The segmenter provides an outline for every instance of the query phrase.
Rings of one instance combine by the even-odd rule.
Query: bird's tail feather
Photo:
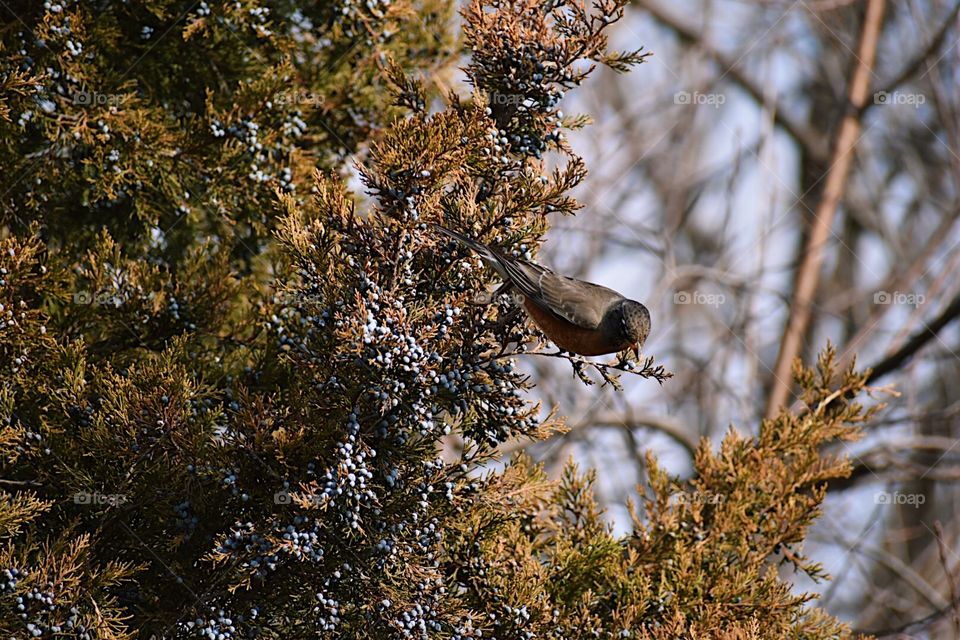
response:
[[[502,278],[509,280],[503,259],[493,249],[462,234],[437,224],[432,224],[433,228],[465,245],[474,251],[499,273]]]

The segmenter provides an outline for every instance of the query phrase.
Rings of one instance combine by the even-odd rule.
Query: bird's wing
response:
[[[559,275],[539,265],[525,261],[502,259],[501,263],[505,268],[513,284],[535,303],[581,328],[594,329],[598,327],[609,307],[624,297],[612,289],[591,283]]]
[[[559,275],[535,263],[509,258],[487,246],[450,229],[437,225],[431,225],[438,231],[466,245],[476,252],[497,271],[504,280],[514,286],[534,303],[581,328],[594,329],[601,323],[607,308],[624,297],[617,292],[602,286]]]

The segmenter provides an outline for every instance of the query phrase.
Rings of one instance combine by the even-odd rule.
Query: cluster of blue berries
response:
[[[199,617],[184,624],[187,630],[195,637],[202,638],[208,640],[228,640],[234,638],[237,631],[237,628],[232,617],[222,609],[215,609],[211,607],[209,617],[205,618]]]
[[[392,0],[340,0],[334,4],[334,12],[347,37],[362,39],[367,46],[384,43],[393,35],[388,30],[377,28],[378,22],[384,19],[392,4]]]
[[[286,551],[295,558],[319,563],[324,557],[324,551],[319,542],[322,531],[322,523],[313,518],[305,516],[296,516],[292,523],[281,529],[281,537],[284,541]]]
[[[502,604],[499,613],[495,610],[488,613],[488,616],[492,622],[495,629],[499,630],[502,634],[507,635],[525,640],[532,640],[536,637],[534,633],[528,629],[523,628],[529,624],[531,617],[526,606],[514,607],[507,604]]]
[[[372,508],[380,498],[369,483],[375,475],[369,466],[369,458],[375,457],[376,451],[372,449],[362,450],[357,444],[358,423],[354,422],[347,427],[354,432],[348,434],[347,441],[337,445],[335,452],[337,464],[323,473],[321,477],[322,492],[314,498],[318,505],[324,508],[333,507],[340,516],[342,523],[353,529],[359,529],[363,511]],[[356,421],[356,414],[350,413],[351,417]]]
[[[276,522],[269,526],[270,531],[269,535],[260,534],[252,522],[236,522],[231,531],[217,547],[217,552],[238,560],[243,567],[252,570],[253,575],[262,578],[277,570],[285,558],[320,563],[326,555],[320,541],[323,534],[323,524],[320,520],[304,515],[297,515],[288,523]]]
[[[442,577],[436,576],[425,578],[418,582],[414,591],[414,598],[410,606],[398,612],[388,611],[391,615],[390,624],[399,631],[399,637],[406,638],[416,638],[426,640],[443,630],[442,617],[440,613],[447,591]],[[393,603],[385,599],[381,604],[381,608],[386,610],[391,608]]]
[[[257,532],[253,522],[237,522],[231,532],[217,548],[218,552],[236,558],[243,558],[241,565],[252,570],[257,577],[263,577],[276,570],[280,559],[276,547],[269,539]]]
[[[277,179],[285,191],[293,191],[292,170],[283,163],[293,149],[291,145],[292,141],[303,136],[308,128],[299,110],[290,112],[280,112],[281,121],[276,128],[271,122],[269,130],[279,130],[282,135],[278,135],[272,146],[268,146],[260,139],[261,124],[251,116],[243,118],[232,124],[226,125],[217,118],[211,119],[209,127],[214,137],[235,139],[242,144],[247,165],[249,169],[247,178],[258,185]],[[274,107],[273,103],[269,102],[268,107]]]
[[[324,591],[320,591],[316,593],[316,597],[318,604],[314,609],[314,613],[318,614],[316,621],[318,630],[323,631],[335,631],[340,622],[340,603],[334,598],[330,596]]]
[[[15,592],[18,584],[20,580],[26,577],[17,567],[10,567],[0,572],[0,594],[9,594]]]
[[[56,603],[53,582],[48,582],[43,590],[33,587],[21,595],[15,596],[13,608],[21,622],[28,638],[59,637],[62,633],[81,640],[91,640],[91,635],[87,627],[80,622],[80,611],[74,606],[65,611]],[[17,582],[26,577],[26,573],[14,568],[0,572],[4,582],[0,583],[0,594],[14,594],[17,590]]]
[[[174,506],[174,510],[177,520],[177,528],[184,532],[184,537],[189,538],[195,531],[199,523],[198,517],[192,513],[191,505],[190,501],[184,501]]]

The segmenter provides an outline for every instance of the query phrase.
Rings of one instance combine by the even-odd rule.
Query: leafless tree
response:
[[[829,339],[848,360],[873,369],[872,383],[898,392],[861,441],[846,448],[856,467],[850,479],[833,487],[813,544],[835,580],[819,587],[822,605],[864,631],[887,637],[960,638],[957,608],[960,556],[957,481],[960,477],[960,223],[960,3],[955,0],[702,0],[694,1],[636,0],[630,17],[615,35],[615,44],[643,45],[655,52],[650,61],[632,74],[601,73],[568,110],[594,114],[595,123],[568,138],[592,170],[578,196],[585,208],[579,217],[556,218],[540,258],[558,270],[607,284],[649,304],[655,329],[645,349],[676,374],[666,385],[624,379],[625,390],[582,386],[559,361],[528,359],[545,404],[568,416],[569,432],[529,449],[553,467],[571,455],[600,469],[600,489],[618,524],[624,503],[643,476],[644,452],[652,448],[676,475],[689,474],[693,451],[702,436],[716,443],[730,425],[747,432],[793,400],[789,367],[796,356],[810,362]]]

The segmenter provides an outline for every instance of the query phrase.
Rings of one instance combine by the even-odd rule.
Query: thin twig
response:
[[[918,72],[921,68],[941,47],[946,36],[960,12],[960,2],[957,2],[944,20],[937,33],[928,45],[921,52],[918,56],[905,66],[903,70],[884,86],[881,91],[887,93],[894,93],[898,87]],[[864,105],[864,111],[878,103],[874,101]]]
[[[955,637],[960,638],[960,610],[957,605],[958,600],[957,587],[955,580],[955,575],[950,570],[950,565],[947,559],[947,554],[948,550],[944,541],[943,527],[938,519],[934,524],[935,531],[940,559],[947,581],[950,593],[951,604],[953,611],[952,620],[955,632]]]

